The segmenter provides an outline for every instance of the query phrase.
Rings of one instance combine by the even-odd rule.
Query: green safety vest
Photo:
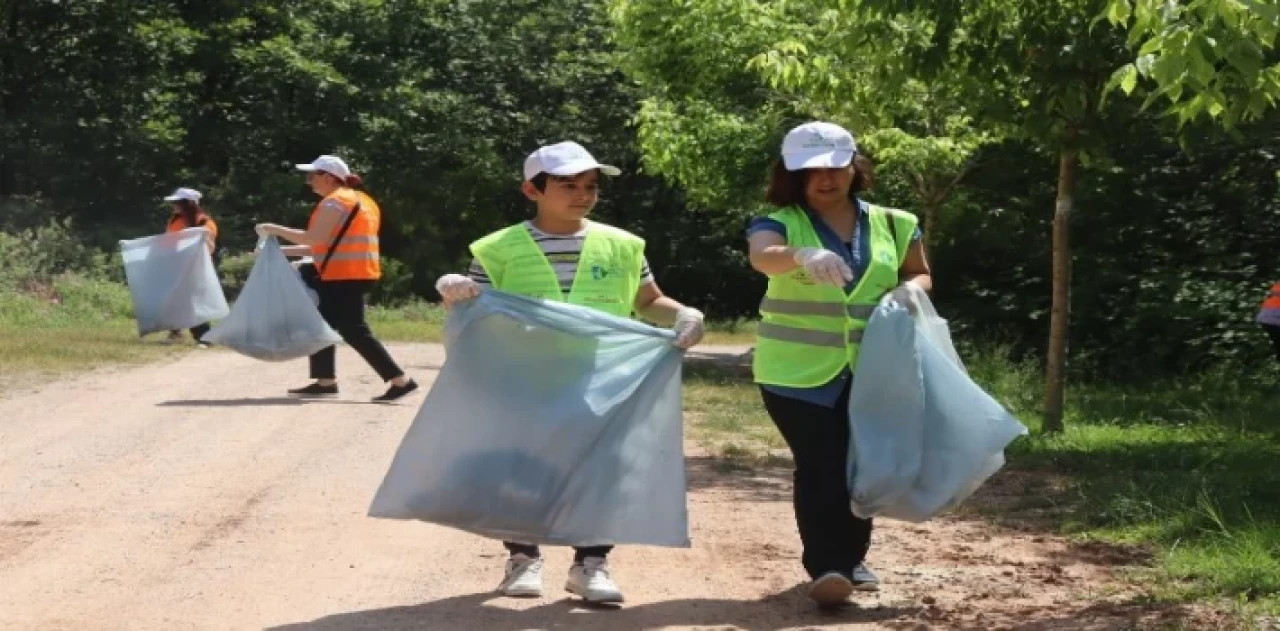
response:
[[[856,367],[859,348],[867,322],[883,295],[898,286],[899,272],[918,222],[914,216],[906,212],[870,205],[869,212],[871,260],[866,271],[852,292],[846,295],[842,288],[812,280],[801,266],[787,273],[771,276],[760,310],[761,316],[753,363],[755,381],[760,384],[801,388],[822,386],[838,376],[843,369]],[[769,215],[787,228],[787,246],[823,248],[818,234],[807,212],[795,206]]]
[[[645,245],[643,239],[617,228],[593,222],[588,227],[573,284],[567,298],[562,290],[553,267],[524,224],[518,224],[495,232],[472,243],[470,247],[472,253],[481,264],[496,289],[510,293],[548,300],[563,301],[600,310],[621,317],[631,317],[640,285]]]

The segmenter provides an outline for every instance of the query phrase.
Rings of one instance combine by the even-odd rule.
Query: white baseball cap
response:
[[[839,168],[848,166],[857,153],[857,147],[851,133],[838,125],[825,122],[810,122],[794,128],[786,136],[783,142],[781,151],[786,169],[790,171],[814,168]]]
[[[344,180],[351,175],[351,171],[348,166],[341,158],[331,155],[322,155],[310,164],[299,164],[295,166],[299,171],[310,172],[323,172],[331,174],[340,179]]]
[[[170,195],[163,199],[167,202],[186,201],[199,202],[202,198],[202,194],[197,190],[189,188],[178,188]]]
[[[558,176],[571,176],[597,169],[606,175],[617,176],[622,172],[616,167],[600,163],[583,147],[576,142],[567,141],[556,144],[542,147],[530,154],[524,164],[524,178],[527,182],[542,173]]]

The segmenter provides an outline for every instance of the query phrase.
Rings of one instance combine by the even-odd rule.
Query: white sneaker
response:
[[[608,564],[606,558],[596,557],[587,557],[582,564],[576,564],[571,567],[565,588],[568,592],[581,597],[589,603],[598,604],[617,604],[625,601],[618,587],[610,577]]]
[[[837,572],[829,572],[815,580],[810,586],[806,596],[822,607],[837,607],[845,604],[854,591],[854,585],[848,578]]]
[[[531,558],[523,554],[513,554],[506,563],[505,576],[498,589],[501,594],[510,597],[532,598],[541,597],[543,593],[542,578],[543,560],[539,558]]]

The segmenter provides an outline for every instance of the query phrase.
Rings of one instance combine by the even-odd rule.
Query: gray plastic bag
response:
[[[493,538],[525,543],[583,546],[631,544],[689,547],[683,450],[681,394],[681,353],[672,346],[672,333],[582,307],[488,291],[453,310],[446,327],[447,361],[408,431],[368,511],[376,518],[424,520]]]
[[[897,303],[887,298],[876,309],[867,326],[849,398],[850,445],[848,467],[852,512],[861,518],[884,517],[914,522],[923,522],[965,500],[1004,465],[1003,449],[1028,430],[969,378],[951,344],[946,322],[938,316],[922,291],[916,296],[921,307],[915,319]]]
[[[154,332],[186,329],[224,317],[230,312],[207,247],[207,228],[196,227],[175,232],[119,242],[139,333],[142,337]]]
[[[254,359],[279,362],[305,357],[341,341],[341,337],[326,323],[298,273],[289,263],[274,236],[267,240],[260,250],[249,276],[228,317],[203,336],[202,341],[229,348]]]

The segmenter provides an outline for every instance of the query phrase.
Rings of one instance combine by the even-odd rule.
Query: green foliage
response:
[[[118,260],[87,246],[71,232],[71,222],[54,220],[45,225],[19,231],[13,234],[0,231],[0,290],[20,290],[40,291],[49,289],[56,278],[66,273],[77,273],[100,279],[123,279],[123,270]]]
[[[1189,370],[1216,361],[1261,359],[1265,346],[1251,322],[1259,295],[1280,272],[1271,254],[1278,237],[1273,121],[1244,124],[1242,145],[1191,123],[1183,128],[1195,155],[1181,154],[1170,130],[1136,113],[1139,103],[1115,98],[1099,113],[1101,87],[1135,54],[1125,30],[1091,18],[1106,11],[1102,2],[766,2],[751,0],[569,2],[565,0],[226,2],[201,3],[5,3],[1,16],[0,75],[0,230],[25,237],[0,238],[0,285],[32,287],[49,300],[60,273],[121,279],[116,241],[160,232],[168,211],[158,198],[179,183],[201,187],[232,254],[251,249],[258,220],[302,226],[316,200],[290,165],[333,150],[348,156],[384,209],[383,247],[389,273],[375,300],[435,299],[434,279],[467,265],[467,243],[494,228],[528,217],[531,206],[518,191],[520,161],[538,143],[573,138],[627,173],[606,181],[595,217],[641,234],[663,290],[722,319],[753,317],[766,280],[746,263],[743,229],[760,212],[765,176],[786,128],[815,116],[845,122],[880,166],[874,200],[928,216],[930,204],[947,193],[928,235],[941,307],[966,336],[1004,336],[1027,357],[1043,353],[1048,291],[1048,209],[1052,208],[1056,135],[1078,113],[1075,143],[1093,152],[1078,189],[1072,349],[1078,372],[1102,368],[1118,374]],[[253,264],[247,256],[229,256],[221,271],[232,296]],[[84,247],[47,231],[53,218]],[[1134,93],[1147,94],[1153,83],[1135,74]]]
[[[1280,99],[1280,5],[1264,0],[1223,1],[1219,0],[1191,0],[1187,2],[1168,2],[1153,0],[1111,0],[1097,20],[1129,27],[1128,44],[1138,57],[1116,70],[1108,86],[1132,95],[1140,79],[1153,86],[1144,107],[1163,100],[1181,125],[1202,119],[1211,119],[1232,130],[1242,123],[1260,120]]]
[[[237,255],[224,257],[220,263],[219,270],[220,280],[229,300],[234,300],[243,288],[256,260],[255,256],[250,252]]]

